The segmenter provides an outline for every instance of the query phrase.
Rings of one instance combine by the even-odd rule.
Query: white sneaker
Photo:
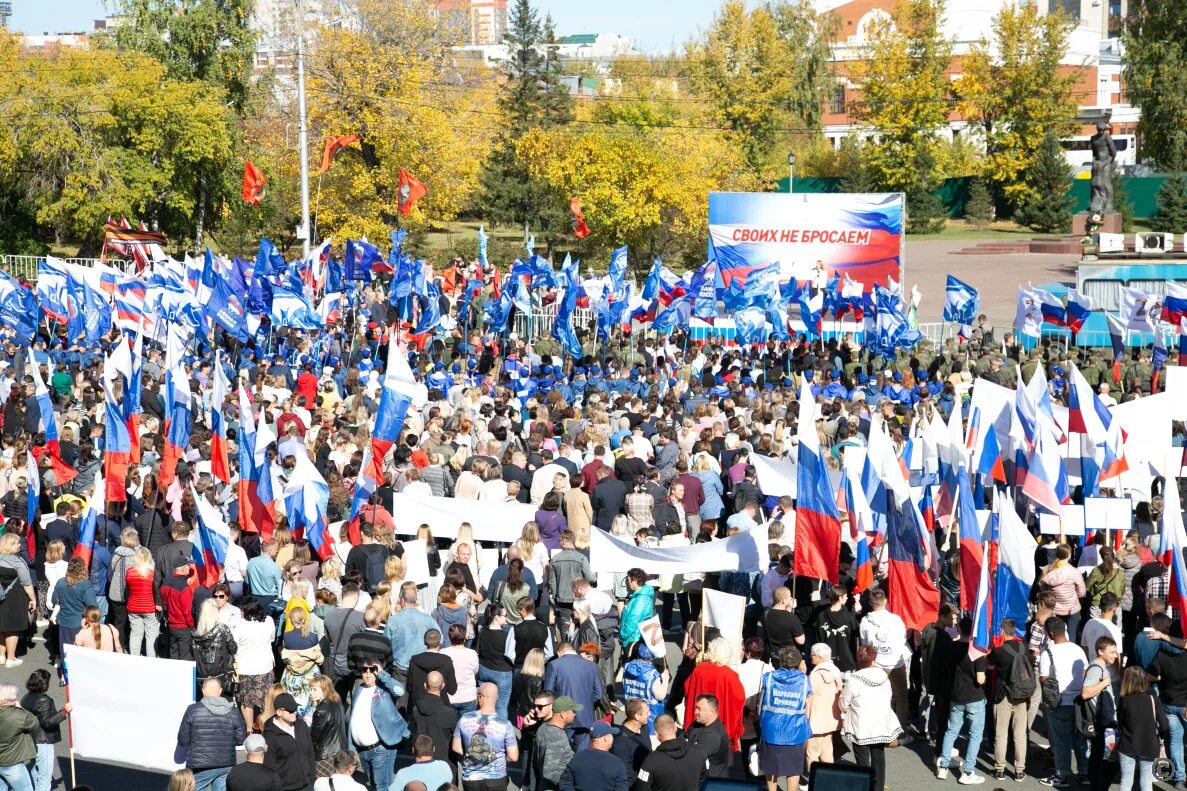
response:
[[[9,660],[5,662],[5,668],[11,668],[16,667],[23,664],[24,659],[17,659]]]
[[[949,773],[947,767],[943,767],[937,766],[936,771],[936,775],[937,779],[941,780],[945,780],[949,778]]]
[[[49,625],[49,621],[46,619],[38,619],[36,624],[39,628],[43,628]]]
[[[960,756],[958,749],[954,746],[951,750],[950,757],[952,759],[958,759]]]
[[[985,782],[985,777],[977,774],[974,772],[970,772],[966,774],[962,774],[958,781],[959,784],[970,785],[981,784]]]

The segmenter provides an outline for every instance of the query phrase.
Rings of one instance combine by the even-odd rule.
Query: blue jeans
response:
[[[1132,789],[1135,772],[1135,768],[1140,782],[1140,791],[1152,791],[1152,779],[1153,761],[1140,759],[1123,754],[1119,754],[1119,758],[1121,773],[1121,789]]]
[[[231,767],[224,767],[193,771],[195,782],[195,791],[226,791],[226,777],[230,774]]]
[[[507,719],[507,714],[513,679],[513,671],[502,672],[490,670],[480,665],[477,676],[478,682],[483,683],[489,682],[496,684],[498,691],[497,711],[500,718]]]
[[[1184,707],[1180,706],[1165,705],[1164,707],[1169,727],[1169,735],[1167,741],[1167,753],[1173,767],[1173,782],[1182,782],[1187,776],[1187,768],[1184,764],[1184,733],[1187,728],[1187,718]]]
[[[381,743],[367,749],[358,750],[359,763],[365,774],[371,787],[375,791],[384,791],[391,786],[394,775],[394,768],[397,754],[395,748],[388,748]]]
[[[1071,773],[1073,751],[1076,759],[1076,765],[1081,773],[1086,772],[1087,766],[1087,744],[1085,739],[1076,732],[1074,725],[1074,706],[1069,704],[1060,706],[1048,712],[1048,728],[1055,759],[1055,774],[1060,777],[1068,777]]]
[[[55,754],[54,745],[46,743],[36,744],[36,762],[31,778],[35,791],[50,791],[52,784]]]
[[[477,707],[476,700],[452,704],[450,705],[460,716],[470,712],[475,711]]]
[[[974,771],[984,732],[986,700],[981,700],[969,703],[951,703],[947,725],[937,763],[940,768],[947,768],[952,750],[965,722],[968,724],[968,746],[965,754],[962,771],[966,775]]]
[[[0,780],[5,784],[6,788],[12,791],[34,791],[34,789],[29,772],[24,764],[15,764],[15,765],[0,767]]]

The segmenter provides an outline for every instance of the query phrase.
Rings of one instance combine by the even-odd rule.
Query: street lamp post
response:
[[[794,153],[789,153],[787,158],[789,169],[789,184],[788,191],[790,195],[793,191],[794,177],[794,170],[796,161],[796,157]]]

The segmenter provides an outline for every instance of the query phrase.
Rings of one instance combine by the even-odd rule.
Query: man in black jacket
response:
[[[434,628],[425,632],[424,643],[428,650],[414,655],[410,659],[407,678],[408,700],[408,707],[412,708],[420,698],[426,694],[427,680],[432,671],[440,673],[444,680],[444,691],[448,694],[457,694],[457,684],[452,659],[447,655],[440,653],[441,633]]]
[[[731,742],[722,722],[719,718],[719,700],[712,694],[697,695],[695,703],[695,723],[687,735],[689,744],[701,747],[707,755],[707,772],[709,777],[728,777],[731,752]]]
[[[657,748],[643,760],[638,772],[638,779],[635,785],[635,791],[682,791],[699,788],[705,771],[706,757],[701,747],[688,744],[679,734],[675,720],[667,714],[657,717],[654,723],[655,734],[659,741]]]
[[[450,745],[454,729],[459,719],[457,711],[445,701],[443,695],[445,680],[440,672],[434,671],[428,673],[419,695],[414,704],[410,704],[409,709],[412,713],[412,733],[417,736],[427,736],[432,739],[434,747],[434,759],[453,763],[450,751]]]
[[[222,697],[223,687],[219,677],[206,678],[202,686],[202,699],[188,707],[180,724],[177,739],[179,745],[187,750],[186,767],[194,773],[196,786],[204,788],[227,776],[236,762],[236,749],[246,739],[247,731],[240,711],[234,702]]]
[[[611,530],[614,517],[623,513],[627,488],[623,482],[612,477],[612,469],[606,466],[598,468],[596,473],[598,481],[594,488],[592,497],[593,521],[598,528],[606,532]]]
[[[282,693],[275,698],[276,715],[265,724],[263,734],[268,747],[265,757],[265,765],[275,769],[280,777],[282,791],[310,791],[315,778],[315,761],[309,726],[297,715],[298,705],[290,693]]]
[[[267,743],[263,736],[253,733],[244,741],[245,762],[233,768],[227,778],[226,791],[283,791],[279,776],[274,769],[264,764],[267,751]]]

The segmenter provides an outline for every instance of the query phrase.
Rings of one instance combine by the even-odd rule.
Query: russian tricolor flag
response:
[[[815,421],[818,410],[806,381],[801,387],[797,435],[799,441],[797,455],[797,492],[795,533],[794,574],[837,584],[839,580],[841,529],[839,511],[832,491],[827,468],[820,448]]]
[[[1187,544],[1176,477],[1167,476],[1163,487],[1164,499],[1159,548],[1159,558],[1162,564],[1169,569],[1169,581],[1167,599],[1167,605],[1182,613],[1187,607],[1187,570],[1184,563],[1183,551]]]
[[[1164,298],[1161,317],[1164,322],[1177,326],[1187,317],[1187,284],[1172,282],[1166,282],[1167,291]]]
[[[309,541],[310,547],[322,560],[333,555],[333,539],[328,532],[328,509],[329,487],[308,456],[302,453],[295,456],[296,464],[284,489],[286,515],[290,529],[296,537],[302,535]]]
[[[127,498],[126,491],[127,473],[131,456],[131,442],[128,425],[125,421],[123,400],[116,394],[116,381],[123,382],[123,397],[126,398],[132,364],[131,353],[127,342],[120,340],[105,360],[102,383],[104,395],[104,473],[107,488],[106,495],[107,502],[124,502]]]
[[[1116,476],[1129,468],[1124,452],[1124,436],[1109,410],[1102,402],[1078,369],[1072,364],[1069,392],[1069,431],[1084,434],[1093,446],[1104,448],[1104,457],[1097,483]]]
[[[122,277],[116,282],[114,298],[116,324],[120,329],[127,330],[140,329],[145,313],[145,302],[147,294],[147,286],[144,280],[127,277]]]
[[[27,498],[27,529],[26,534],[29,556],[33,557],[36,553],[36,532],[34,526],[40,512],[40,498],[41,486],[40,473],[37,461],[31,452],[27,451],[26,456]]]
[[[974,498],[967,471],[963,467],[957,471],[957,513],[959,525],[959,542],[961,575],[960,604],[961,610],[972,610],[977,606],[986,553],[984,545],[981,526],[977,516],[977,503]]]
[[[259,419],[259,428],[253,430],[254,418],[250,399],[246,389],[241,386],[238,391],[239,401],[239,427],[238,440],[239,468],[238,496],[239,500],[238,521],[245,531],[259,534],[263,542],[271,539],[275,524],[272,483],[267,457],[267,446],[274,437],[267,425],[262,410]]]
[[[142,413],[142,398],[141,391],[143,356],[143,330],[139,325],[131,347],[131,364],[130,375],[127,381],[123,402],[123,418],[129,434],[130,448],[130,463],[139,464],[141,460],[141,448],[139,434],[139,420]]]
[[[160,484],[166,488],[175,480],[177,463],[185,453],[190,439],[191,429],[191,394],[188,374],[184,366],[185,342],[175,324],[169,324],[166,348],[166,362],[165,383],[166,387],[164,441],[159,477]]]
[[[977,588],[973,604],[973,632],[969,648],[969,656],[974,659],[987,655],[993,646],[994,628],[994,600],[991,592],[994,586],[994,577],[992,565],[996,516],[991,516],[988,532],[988,536],[978,535],[979,540],[987,538],[985,550],[979,559],[978,567]],[[962,601],[964,597],[964,560],[962,551]],[[963,550],[963,523],[962,525],[962,548]]]
[[[1066,319],[1068,329],[1074,334],[1079,332],[1086,321],[1094,310],[1094,304],[1092,299],[1073,288],[1069,288],[1067,294]]]
[[[1063,302],[1048,291],[1036,288],[1031,288],[1032,295],[1038,298],[1040,311],[1041,311],[1044,323],[1060,326],[1067,326],[1067,313]]]
[[[998,533],[998,564],[994,577],[993,606],[993,633],[1000,631],[1000,621],[1006,617],[1014,618],[1016,625],[1016,636],[1025,636],[1025,624],[1029,614],[1028,604],[1031,590],[1035,581],[1036,571],[1034,561],[1035,541],[1016,511],[1014,503],[1007,490],[1000,490],[995,497],[994,510]]]
[[[358,546],[361,542],[360,519],[361,509],[369,500],[376,490],[377,484],[370,474],[371,466],[371,448],[365,446],[361,468],[355,479],[348,525],[348,538],[351,544]]]
[[[221,349],[216,353],[211,380],[210,404],[211,410],[211,470],[213,475],[224,483],[229,483],[231,479],[229,464],[224,408],[228,388],[228,384],[223,365]]]
[[[106,515],[105,491],[106,487],[101,475],[96,477],[95,486],[82,517],[80,525],[78,542],[75,546],[72,557],[81,558],[89,569],[96,536],[97,519],[101,515]]]
[[[1127,331],[1125,326],[1120,319],[1110,314],[1106,314],[1113,354],[1113,363],[1112,370],[1115,382],[1120,382],[1121,378],[1120,367],[1126,356],[1126,339]]]
[[[208,588],[219,582],[230,542],[230,530],[220,511],[191,485],[191,491],[196,507],[197,516],[193,538],[193,547],[192,556],[197,570],[198,584]]]
[[[1040,427],[1036,435],[1036,443],[1028,461],[1028,469],[1022,491],[1037,504],[1054,514],[1060,514],[1063,504],[1069,502],[1065,463],[1058,445],[1048,431]]]
[[[934,621],[939,607],[939,594],[928,572],[929,563],[928,552],[929,539],[918,510],[908,496],[900,501],[893,493],[889,496],[898,502],[888,502],[888,609],[902,618],[907,628],[921,630]]]
[[[404,353],[393,339],[389,342],[388,359],[376,419],[376,423],[371,435],[371,464],[368,473],[377,483],[383,480],[383,459],[399,437],[416,390],[416,383]]]

